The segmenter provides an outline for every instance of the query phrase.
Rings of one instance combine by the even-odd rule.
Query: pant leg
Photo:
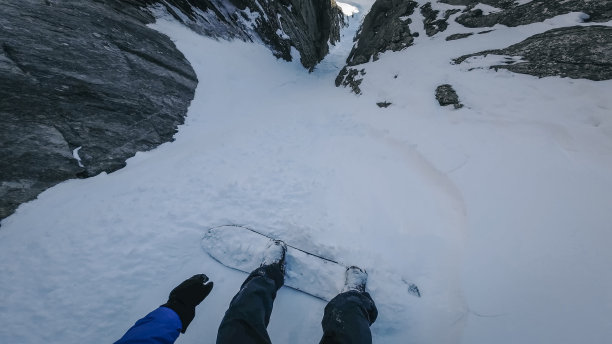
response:
[[[319,344],[372,344],[372,339],[369,326],[376,320],[378,313],[376,306],[368,292],[350,291],[340,294],[330,301],[325,308],[322,324],[324,334]]]
[[[267,329],[277,291],[283,285],[284,277],[278,265],[271,265],[255,269],[248,277],[232,300],[219,328],[216,344],[271,344]]]

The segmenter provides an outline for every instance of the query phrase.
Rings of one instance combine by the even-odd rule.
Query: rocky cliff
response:
[[[300,52],[302,64],[310,70],[328,53],[328,44],[338,40],[343,16],[333,0],[287,0],[281,1],[231,0],[4,0],[0,6],[0,190],[0,219],[7,217],[22,203],[34,198],[45,189],[67,179],[92,176],[102,172],[112,172],[124,166],[125,160],[139,151],[145,151],[171,140],[177,128],[183,121],[198,81],[189,63],[168,38],[145,25],[155,21],[155,16],[169,14],[201,34],[221,39],[241,39],[247,41],[260,41],[268,45],[276,56],[290,61],[292,46]]]

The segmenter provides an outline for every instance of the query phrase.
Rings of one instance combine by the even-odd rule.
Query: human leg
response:
[[[234,296],[218,330],[217,344],[231,344],[235,343],[246,344],[267,344],[271,343],[267,330],[276,294],[284,282],[284,253],[286,249],[283,243],[279,244],[275,242],[274,245],[281,245],[282,254],[276,259],[270,256],[264,257],[263,265],[251,273],[242,285],[238,293]],[[272,247],[272,256],[278,252],[278,247]]]
[[[343,291],[329,302],[325,309],[322,324],[324,334],[319,344],[371,344],[372,340],[370,326],[376,320],[378,313],[376,306],[369,293],[365,292],[365,285],[367,278],[366,272],[356,267],[347,268],[347,282]]]

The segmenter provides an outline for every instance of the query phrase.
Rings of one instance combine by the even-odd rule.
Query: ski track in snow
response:
[[[608,97],[612,82],[533,77],[483,69],[467,72],[468,64],[450,65],[449,59],[480,50],[502,48],[550,28],[580,23],[580,14],[571,14],[517,28],[494,27],[494,32],[445,43],[448,34],[473,31],[449,20],[450,29],[431,38],[422,33],[404,52],[382,54],[378,62],[365,64],[364,95],[357,97],[332,83],[352,45],[351,38],[371,2],[350,3],[359,9],[342,40],[311,75],[298,64],[276,61],[264,46],[239,42],[220,42],[200,37],[174,22],[161,19],[152,27],[169,35],[192,64],[200,81],[185,124],[181,126],[174,142],[134,156],[123,170],[83,180],[71,180],[48,190],[3,221],[0,231],[0,322],[0,343],[79,342],[113,342],[135,321],[165,301],[170,290],[187,277],[204,271],[216,283],[213,292],[199,307],[189,331],[178,340],[183,343],[212,343],[227,305],[247,275],[220,266],[203,252],[199,244],[205,228],[231,223],[248,225],[310,251],[368,269],[370,276],[368,287],[379,307],[380,317],[372,327],[375,343],[546,342],[571,343],[581,339],[595,344],[612,335],[605,322],[612,316],[612,278],[608,272],[611,213],[612,123],[609,115],[612,104]],[[269,328],[274,343],[309,343],[319,341],[324,302],[283,287],[278,294]],[[433,95],[436,85],[452,83],[466,107],[457,111],[438,106]],[[418,299],[395,288],[403,279],[418,284],[424,297]],[[416,30],[423,17],[416,11],[410,28]],[[376,101],[392,101],[388,109],[377,108]]]

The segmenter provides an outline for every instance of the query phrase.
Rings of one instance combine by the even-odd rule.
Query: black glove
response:
[[[203,301],[211,291],[213,287],[213,282],[209,282],[209,278],[203,274],[198,274],[186,280],[171,291],[167,303],[161,306],[174,310],[178,315],[182,323],[182,333],[184,333],[195,316],[195,307]]]

